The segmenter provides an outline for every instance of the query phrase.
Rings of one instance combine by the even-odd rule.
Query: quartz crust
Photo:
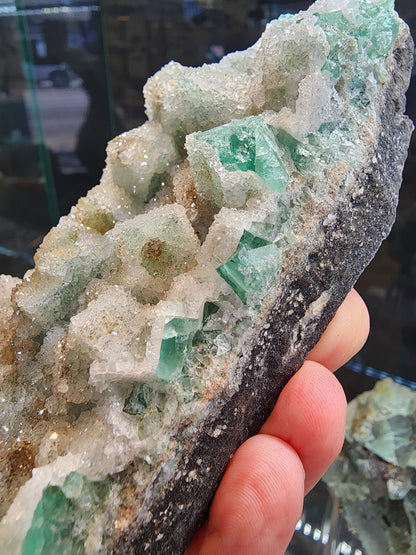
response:
[[[271,22],[258,42],[246,51],[230,54],[215,64],[190,69],[172,61],[151,78],[143,88],[149,122],[110,141],[103,178],[48,235],[36,254],[36,267],[21,280],[6,276],[0,278],[0,458],[0,551],[8,554],[85,553],[182,553],[204,520],[214,492],[231,455],[246,438],[256,433],[270,412],[282,388],[307,355],[393,224],[404,162],[413,126],[403,112],[412,64],[413,43],[391,0],[319,0],[309,10]]]

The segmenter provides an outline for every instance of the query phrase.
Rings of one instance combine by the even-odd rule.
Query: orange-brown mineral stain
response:
[[[1,449],[0,464],[2,472],[5,477],[4,484],[4,490],[1,494],[2,501],[0,509],[0,518],[3,517],[9,505],[15,496],[20,487],[31,477],[33,468],[35,467],[35,458],[37,453],[37,449],[32,443],[22,440],[16,441],[5,449]]]

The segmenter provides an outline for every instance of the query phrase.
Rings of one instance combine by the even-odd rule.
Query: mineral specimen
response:
[[[395,555],[399,553],[407,554],[416,553],[416,393],[388,379],[377,383],[373,390],[362,394],[349,404],[347,422],[346,439],[342,453],[328,471],[324,478],[339,500],[347,521],[356,531],[368,555]]]
[[[205,518],[212,495],[233,452],[248,436],[256,432],[270,412],[284,384],[298,368],[392,225],[412,125],[402,112],[412,64],[412,43],[407,26],[395,14],[392,0],[320,0],[307,11],[271,22],[258,42],[246,51],[230,54],[217,63],[193,69],[171,62],[150,79],[144,89],[149,122],[110,141],[104,177],[47,236],[36,254],[36,267],[21,280],[3,276],[0,283],[1,419],[0,543],[2,552],[44,554],[61,550],[77,553],[181,553]]]

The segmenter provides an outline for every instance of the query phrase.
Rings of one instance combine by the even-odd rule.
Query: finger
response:
[[[236,452],[228,466],[212,503],[208,521],[198,533],[187,552],[187,555],[210,555],[218,553],[237,553],[241,555],[250,555],[257,553],[264,555],[279,555],[285,552],[302,511],[304,474],[303,467],[299,458],[292,448],[280,439],[260,433],[246,441]]]
[[[341,386],[336,378],[329,370],[318,363],[311,361],[306,361],[302,367],[291,379],[282,392],[272,413],[262,428],[261,432],[277,437],[291,445],[299,456],[305,470],[305,492],[309,491],[320,478],[338,454],[343,444],[346,415],[346,402],[345,395]]]
[[[369,330],[369,316],[367,308],[364,302],[358,293],[353,288],[337,311],[334,317],[316,345],[307,356],[307,360],[312,360],[320,363],[333,371],[343,365],[355,355],[363,346],[368,336]]]

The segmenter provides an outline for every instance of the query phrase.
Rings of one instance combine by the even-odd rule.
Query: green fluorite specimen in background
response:
[[[349,407],[347,425],[347,441],[359,443],[386,461],[403,469],[409,467],[416,468],[416,393],[405,387],[395,384],[390,378],[377,383],[372,391],[363,394],[350,402]]]
[[[342,453],[326,473],[324,479],[338,498],[346,519],[356,532],[368,554],[386,555],[409,554],[416,552],[416,392],[394,383],[390,378],[377,383],[372,391],[365,392],[349,403],[347,419],[346,439]]]

